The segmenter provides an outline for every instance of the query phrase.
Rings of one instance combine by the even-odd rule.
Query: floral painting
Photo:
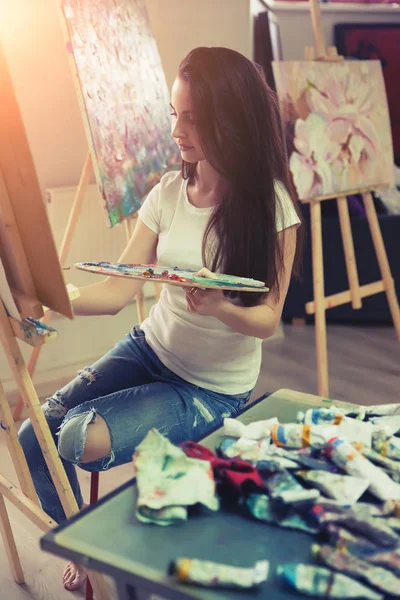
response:
[[[373,188],[378,185],[393,183],[393,149],[387,101],[380,61],[314,62],[274,62],[273,68],[276,87],[279,98],[288,152],[290,170],[299,199],[305,200],[332,194],[332,197],[362,188]]]
[[[97,180],[104,203],[108,225],[113,226],[138,210],[146,195],[166,171],[177,168],[180,160],[177,147],[170,134],[169,94],[156,43],[151,31],[145,0],[63,0],[63,10],[70,40],[68,48],[73,57],[87,133]]]

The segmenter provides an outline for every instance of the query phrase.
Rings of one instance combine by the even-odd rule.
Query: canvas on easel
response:
[[[68,47],[76,77],[76,84],[97,182],[103,199],[108,225],[112,227],[138,211],[147,194],[165,172],[178,168],[181,162],[177,147],[170,134],[169,93],[156,42],[152,34],[145,0],[89,0],[82,2],[75,0],[62,0],[62,9],[67,30]]]
[[[362,307],[362,298],[382,292],[386,293],[397,337],[400,342],[400,311],[371,191],[391,185],[393,180],[393,149],[388,108],[381,66],[378,61],[344,61],[333,46],[326,51],[318,0],[310,0],[311,17],[315,40],[315,48],[305,48],[305,62],[275,62],[273,66],[275,80],[286,138],[291,176],[299,199],[310,206],[314,300],[306,304],[306,313],[315,315],[318,392],[321,396],[329,396],[327,344],[325,310],[351,301],[354,310]],[[349,285],[349,290],[325,297],[322,241],[321,202],[336,197]],[[362,194],[372,238],[382,276],[382,280],[363,285],[359,284],[347,199],[349,194]]]
[[[32,346],[40,345],[54,338],[57,332],[24,314],[31,305],[35,307],[45,305],[69,318],[73,317],[70,301],[58,259],[25,131],[4,55],[0,46],[0,137],[7,140],[7,144],[0,145],[0,212],[7,217],[6,225],[0,232],[1,269],[0,304],[0,341],[17,385],[66,515],[71,516],[79,510],[27,368],[17,338]],[[4,499],[8,499],[27,517],[45,531],[56,524],[40,508],[23,450],[18,440],[17,431],[5,393],[0,381],[0,419],[2,424],[1,433],[6,436],[7,445],[18,479],[19,487],[14,485],[0,473],[0,530],[15,580],[22,584],[24,579]],[[106,600],[107,596],[102,577],[91,575],[97,598]],[[7,289],[10,281],[17,289]]]

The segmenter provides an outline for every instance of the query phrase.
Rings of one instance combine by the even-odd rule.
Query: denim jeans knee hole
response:
[[[83,455],[86,441],[86,436],[87,426],[96,420],[96,411],[94,408],[89,411],[81,414],[73,415],[62,423],[59,433],[58,450],[61,457],[71,463],[78,464]]]
[[[64,417],[66,414],[68,409],[67,408],[64,399],[64,395],[58,390],[54,395],[46,399],[46,402],[44,403],[42,408],[45,415],[51,417],[57,418]]]

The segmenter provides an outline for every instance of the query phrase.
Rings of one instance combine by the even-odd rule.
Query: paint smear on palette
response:
[[[169,94],[156,43],[152,33],[144,0],[84,0],[63,0],[63,9],[66,20],[90,137],[95,172],[104,202],[108,223],[111,227],[137,211],[147,194],[165,172],[179,168],[180,156],[177,147],[170,134]]]
[[[247,291],[260,291],[264,292],[269,291],[263,282],[252,279],[217,273],[214,278],[207,278],[195,275],[195,271],[187,269],[183,270],[176,267],[166,267],[153,265],[100,262],[84,262],[74,265],[79,269],[101,274],[106,275],[126,276],[133,278],[143,278],[160,280],[166,283],[175,283],[190,284],[198,287],[213,288],[223,288],[235,290],[245,289]]]

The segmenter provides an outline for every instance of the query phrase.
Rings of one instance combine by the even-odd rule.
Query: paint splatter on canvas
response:
[[[380,61],[344,61],[340,62],[274,62],[273,68],[285,132],[291,173],[299,198],[304,200],[330,194],[338,194],[362,188],[373,188],[377,185],[393,183],[393,149],[387,101]]]
[[[63,0],[63,8],[70,39],[70,50],[73,54],[86,120],[88,137],[92,152],[97,181],[102,195],[109,225],[113,226],[138,210],[146,195],[166,171],[178,168],[180,159],[176,145],[170,134],[169,94],[156,43],[152,33],[144,0]]]

